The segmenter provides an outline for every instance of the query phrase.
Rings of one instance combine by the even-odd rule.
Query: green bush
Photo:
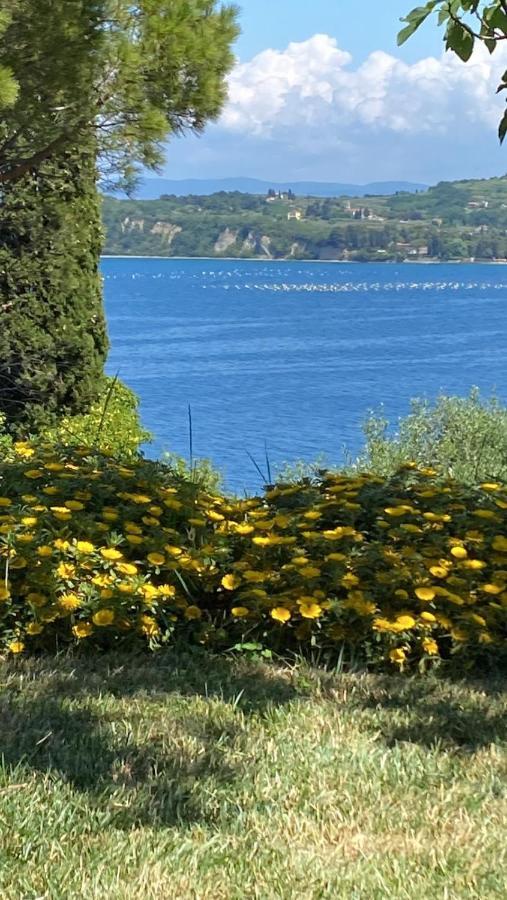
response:
[[[2,325],[0,332],[0,411],[5,415],[7,427],[19,436],[53,423],[61,416],[81,414],[96,400],[102,385],[103,366],[108,346],[103,312],[99,262],[102,236],[99,203],[95,186],[96,173],[93,154],[84,145],[80,150],[65,152],[58,160],[45,163],[36,174],[27,175],[17,183],[3,186],[0,192],[0,313]]]
[[[474,489],[435,477],[435,470],[406,466],[393,477],[323,473],[313,480],[270,488],[263,497],[236,499],[202,490],[192,480],[179,478],[165,465],[138,458],[126,464],[83,448],[64,448],[47,443],[17,442],[0,466],[0,645],[15,654],[34,649],[84,643],[107,647],[122,641],[148,641],[151,647],[175,639],[226,651],[258,648],[267,653],[320,653],[323,660],[371,666],[429,667],[443,659],[461,666],[498,665],[505,660],[507,634],[507,486],[493,481]]]
[[[474,484],[486,480],[505,480],[507,476],[507,410],[496,399],[484,400],[477,389],[473,389],[468,397],[439,396],[434,403],[423,400],[412,400],[410,415],[399,420],[395,434],[391,434],[389,420],[373,413],[363,427],[366,441],[365,449],[351,467],[385,476],[392,474],[408,460],[437,469],[442,474],[464,484]]]
[[[223,489],[223,480],[220,472],[209,459],[203,458],[198,458],[193,461],[191,465],[182,457],[174,453],[167,452],[163,454],[162,461],[175,478],[181,481],[193,484],[205,491],[216,493]]]
[[[84,446],[96,451],[109,454],[119,459],[128,460],[136,458],[141,445],[151,441],[152,435],[140,425],[138,409],[139,402],[135,393],[118,379],[104,378],[104,386],[100,396],[87,413],[77,416],[62,417],[55,426],[44,429],[41,434],[42,438],[61,446]]]

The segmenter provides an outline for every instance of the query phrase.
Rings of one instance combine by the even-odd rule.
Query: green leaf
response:
[[[506,110],[501,120],[498,131],[499,138],[501,145],[504,140],[507,133],[507,110]]]
[[[507,15],[501,8],[497,7],[489,19],[490,26],[507,35]]]
[[[469,60],[473,52],[474,46],[474,38],[472,34],[460,24],[453,21],[448,26],[446,34],[446,49],[451,50],[465,62]]]
[[[399,47],[410,38],[436,7],[439,0],[431,0],[424,6],[416,7],[404,18],[400,21],[408,23],[398,34],[397,41]]]

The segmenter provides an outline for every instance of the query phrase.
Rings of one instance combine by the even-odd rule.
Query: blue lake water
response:
[[[384,405],[386,415],[395,419],[408,411],[410,397],[434,397],[440,392],[464,395],[473,386],[507,401],[507,267],[475,264],[404,265],[204,260],[108,259],[102,262],[111,345],[107,371],[116,373],[140,395],[143,424],[156,436],[146,455],[157,456],[167,449],[188,457],[188,404],[192,411],[195,456],[209,456],[224,472],[228,486],[236,490],[259,488],[259,479],[248,452],[265,468],[265,444],[273,468],[299,458],[313,460],[323,452],[330,463],[342,460],[344,445],[356,452],[361,447],[361,423],[368,411]]]

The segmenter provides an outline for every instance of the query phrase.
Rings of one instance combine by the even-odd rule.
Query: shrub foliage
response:
[[[101,285],[98,267],[101,242],[100,210],[96,192],[94,159],[85,148],[65,155],[57,165],[47,164],[35,175],[28,176],[14,186],[4,186],[0,198],[1,217],[0,232],[0,410],[6,417],[9,428],[25,433],[55,421],[57,415],[75,415],[85,412],[96,399],[103,383],[103,366],[108,346],[101,297]]]
[[[391,430],[389,420],[380,415],[372,414],[363,426],[366,441],[364,450],[353,467],[383,475],[392,475],[407,458],[420,464],[433,466],[445,475],[463,483],[472,485],[484,480],[507,480],[507,410],[495,398],[483,399],[475,387],[467,397],[440,395],[434,403],[416,399],[412,401],[410,413],[398,421],[395,434]]]
[[[264,497],[234,499],[206,492],[190,481],[178,479],[163,465],[140,459],[130,465],[83,450],[17,443],[0,468],[1,642],[12,654],[39,647],[76,643],[110,645],[122,641],[147,641],[152,647],[177,637],[220,649],[256,646],[283,652],[317,648],[330,658],[407,667],[457,655],[471,664],[487,657],[498,659],[504,649],[507,631],[507,490],[501,483],[485,483],[474,489],[436,480],[434,470],[407,465],[389,479],[367,474],[351,476],[322,472],[317,479],[269,488]]]

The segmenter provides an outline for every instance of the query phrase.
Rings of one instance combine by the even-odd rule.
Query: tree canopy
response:
[[[198,132],[219,114],[226,97],[225,77],[235,61],[230,47],[237,34],[236,7],[211,0],[139,0],[134,4],[128,0],[4,0],[0,28],[0,184],[18,179],[69,146],[76,146],[92,132],[96,138],[102,176],[130,180],[142,166],[155,168],[163,161],[163,143],[169,136],[189,130]]]
[[[402,44],[411,37],[428,18],[433,15],[437,16],[438,25],[444,29],[445,49],[454,52],[464,63],[470,59],[477,43],[483,44],[492,55],[503,41],[507,40],[507,0],[430,0],[428,2],[415,8],[401,20],[405,25],[398,35],[398,45]],[[507,109],[499,123],[499,138],[502,143],[507,133]],[[507,90],[507,70],[502,75],[497,92]]]

